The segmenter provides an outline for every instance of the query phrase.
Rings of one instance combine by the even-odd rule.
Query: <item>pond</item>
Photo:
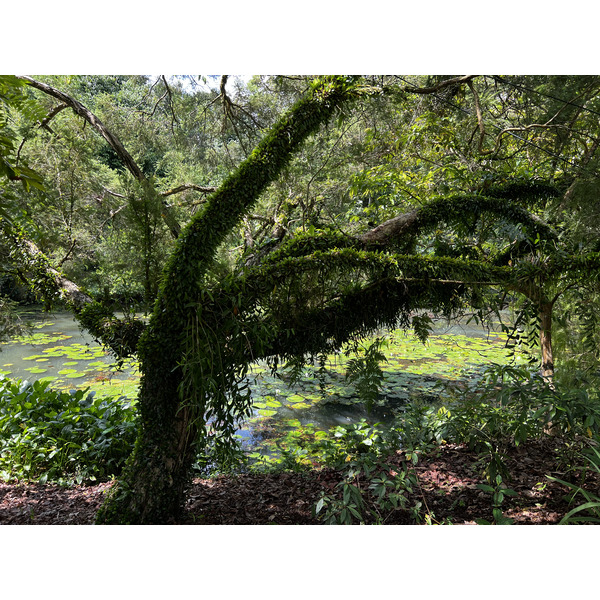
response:
[[[31,328],[24,335],[7,342],[0,344],[0,374],[11,378],[31,381],[36,380],[49,380],[53,388],[65,389],[87,387],[103,395],[125,395],[134,396],[137,392],[139,377],[136,361],[126,360],[121,368],[117,367],[112,356],[99,346],[87,332],[82,332],[70,313],[55,313],[49,314],[35,311],[23,314],[23,321]]]
[[[507,363],[508,357],[504,334],[478,327],[444,323],[436,323],[434,332],[424,346],[412,333],[399,330],[386,332],[386,362],[381,365],[385,377],[380,396],[369,413],[353,387],[346,382],[345,372],[348,358],[342,354],[330,357],[320,385],[316,366],[307,366],[297,384],[290,386],[284,372],[274,377],[265,365],[253,364],[249,380],[254,402],[254,414],[238,431],[245,446],[262,445],[267,447],[276,439],[293,430],[312,432],[326,431],[333,426],[350,424],[365,419],[369,422],[388,422],[411,398],[434,399],[436,386],[441,382],[472,378],[490,363]],[[139,378],[137,361],[128,360],[118,369],[113,359],[87,332],[82,332],[70,313],[37,313],[27,316],[31,329],[27,334],[0,345],[0,375],[27,380],[42,379],[50,380],[53,388],[88,388],[101,395],[134,397],[137,393]]]
[[[440,384],[472,380],[492,363],[505,364],[510,361],[510,353],[506,346],[506,335],[480,327],[444,322],[435,324],[434,331],[424,346],[412,333],[400,330],[384,332],[388,340],[384,350],[387,360],[381,365],[384,379],[379,397],[370,411],[358,396],[354,387],[348,384],[345,378],[347,359],[342,353],[329,359],[323,389],[319,389],[318,366],[306,366],[302,377],[293,387],[286,384],[285,378],[271,376],[265,367],[255,366],[252,386],[255,414],[239,433],[251,444],[262,446],[261,452],[269,447],[274,448],[279,440],[291,431],[302,432],[311,437],[336,426],[357,423],[363,419],[370,423],[388,424],[410,401],[419,400],[428,404],[438,399]]]

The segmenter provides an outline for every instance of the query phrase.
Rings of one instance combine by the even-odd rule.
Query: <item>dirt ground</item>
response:
[[[330,469],[303,473],[249,474],[193,480],[183,517],[173,524],[197,525],[320,524],[313,514],[313,508],[322,491],[331,496],[340,476]],[[476,455],[463,445],[448,444],[429,456],[421,458],[416,466],[419,484],[413,492],[409,505],[419,501],[431,516],[433,523],[474,524],[478,518],[492,521],[491,496],[476,486],[485,482],[476,463]],[[574,473],[565,473],[556,452],[561,442],[556,438],[546,438],[511,450],[506,461],[511,475],[508,487],[516,492],[517,496],[507,496],[502,503],[503,514],[518,524],[556,524],[572,507],[565,498],[569,489],[546,479],[547,473],[563,479],[577,477]],[[13,484],[0,483],[0,524],[67,525],[93,524],[95,514],[112,482],[106,482],[93,485],[82,485],[69,488],[48,484],[19,483]],[[408,510],[398,510],[387,515],[386,524],[415,524]],[[600,493],[600,476],[587,477],[585,487],[596,494]],[[401,453],[393,459],[398,467],[404,459]]]

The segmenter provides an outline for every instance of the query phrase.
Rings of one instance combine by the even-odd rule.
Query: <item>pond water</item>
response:
[[[114,358],[95,342],[87,332],[82,332],[70,313],[56,313],[48,314],[34,311],[24,315],[23,320],[30,328],[24,335],[7,342],[0,344],[0,374],[14,379],[51,381],[51,387],[63,389],[86,387],[104,395],[136,395],[139,376],[136,361],[126,360],[120,369],[114,362]]]
[[[364,419],[369,423],[387,424],[412,400],[418,399],[427,403],[438,399],[438,389],[441,384],[476,378],[490,363],[505,364],[511,359],[506,348],[506,335],[476,326],[442,322],[435,325],[433,333],[424,346],[412,333],[399,330],[386,332],[387,342],[384,352],[387,359],[381,366],[384,376],[381,392],[371,411],[367,410],[365,404],[357,395],[355,388],[347,383],[345,375],[347,358],[342,354],[330,358],[324,380],[324,387],[320,389],[316,365],[306,367],[300,380],[292,388],[286,384],[285,378],[275,377],[262,367],[256,366],[252,389],[256,414],[239,433],[253,443],[272,445],[289,430],[304,430],[309,434],[326,430],[337,425],[348,425]]]
[[[360,401],[353,386],[348,385],[345,376],[347,358],[342,354],[331,357],[320,387],[316,366],[307,366],[298,382],[293,387],[287,384],[285,373],[273,376],[263,364],[253,365],[249,380],[254,401],[254,415],[241,427],[239,434],[246,445],[261,444],[293,430],[325,431],[334,426],[355,423],[364,418],[371,423],[389,421],[412,397],[435,399],[435,388],[440,382],[473,377],[490,363],[505,363],[508,359],[504,335],[478,327],[443,323],[437,325],[425,346],[409,332],[397,331],[387,332],[386,362],[382,366],[384,381],[380,396],[371,412],[367,411],[364,402]],[[82,332],[70,313],[33,313],[28,316],[31,328],[28,334],[0,345],[0,375],[27,380],[50,379],[52,388],[89,388],[101,395],[136,397],[139,375],[137,361],[129,360],[119,369],[112,358],[87,332]]]

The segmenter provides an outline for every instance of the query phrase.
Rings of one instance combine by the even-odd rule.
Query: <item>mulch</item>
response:
[[[176,524],[193,525],[264,525],[268,524],[303,525],[321,524],[313,514],[313,508],[323,491],[331,497],[340,479],[339,474],[329,468],[300,473],[286,472],[263,474],[222,475],[212,479],[195,479],[190,488],[184,515]],[[446,444],[428,456],[422,457],[415,467],[419,483],[409,498],[409,507],[418,501],[431,514],[433,523],[475,524],[477,519],[493,520],[490,494],[481,490],[477,485],[485,482],[476,454],[463,445]],[[511,478],[506,484],[518,494],[505,498],[502,505],[503,516],[512,518],[515,524],[557,524],[572,507],[566,498],[567,488],[546,478],[547,473],[568,480],[578,476],[573,472],[565,472],[557,453],[563,443],[557,438],[547,437],[510,450],[506,462]],[[98,484],[63,487],[51,484],[23,483],[0,483],[0,524],[11,525],[93,525],[95,514],[112,482]],[[387,515],[386,524],[415,524],[409,510],[396,510]],[[587,476],[585,488],[600,495],[600,475]],[[405,456],[400,453],[389,463],[391,470],[401,467]]]

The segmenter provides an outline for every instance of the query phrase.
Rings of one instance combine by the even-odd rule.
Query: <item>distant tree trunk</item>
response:
[[[353,85],[342,78],[328,78],[316,86],[277,123],[249,157],[209,200],[204,211],[192,220],[179,237],[165,270],[162,286],[152,316],[138,347],[142,375],[139,394],[140,424],[135,448],[120,479],[115,485],[97,517],[97,523],[168,523],[181,511],[197,446],[199,425],[204,418],[204,408],[192,405],[182,394],[183,362],[187,319],[198,301],[204,274],[211,263],[218,247],[256,201],[261,193],[278,175],[306,137],[317,130],[352,94]]]
[[[552,342],[552,322],[553,302],[540,302],[540,336],[541,358],[541,374],[545,381],[552,385],[554,371],[554,364]]]

